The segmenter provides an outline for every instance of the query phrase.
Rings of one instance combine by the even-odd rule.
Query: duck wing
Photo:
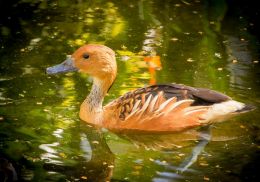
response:
[[[212,104],[226,101],[231,99],[231,98],[221,93],[212,90],[201,88],[195,88],[179,84],[159,84],[137,89],[127,93],[110,103],[104,107],[107,113],[110,113],[109,119],[105,123],[106,127],[116,130],[127,130],[150,131],[179,131],[188,128],[201,125],[202,121],[201,115],[206,113]],[[110,122],[109,120],[115,120]]]
[[[173,84],[163,84],[153,85],[142,89],[144,89],[144,93],[147,88],[149,93],[150,91],[153,95],[159,92],[159,91],[163,91],[164,93],[165,98],[168,99],[172,97],[176,97],[178,101],[180,100],[187,99],[191,99],[195,102],[191,105],[211,105],[215,103],[225,102],[223,101],[231,100],[231,98],[224,94],[216,91],[204,88],[197,88],[188,86],[181,84],[177,84],[171,83]],[[138,88],[136,91],[139,90]]]

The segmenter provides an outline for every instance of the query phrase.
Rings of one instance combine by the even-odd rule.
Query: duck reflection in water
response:
[[[211,126],[206,126],[196,130],[193,129],[181,132],[164,134],[153,133],[139,133],[137,134],[133,132],[129,132],[117,133],[117,135],[131,142],[138,148],[145,148],[146,150],[163,151],[175,151],[178,157],[178,150],[185,148],[190,148],[196,143],[192,150],[190,154],[185,154],[187,157],[182,161],[180,165],[176,165],[174,169],[178,172],[184,172],[195,162],[196,162],[198,157],[204,149],[206,145],[210,142],[211,138]],[[221,140],[221,137],[214,137],[214,141]]]
[[[91,155],[77,156],[76,164],[72,166],[61,165],[52,163],[44,163],[44,167],[47,171],[51,171],[66,175],[66,179],[70,180],[89,181],[93,182],[110,181],[113,173],[114,163],[115,158],[113,153],[110,150],[105,140],[103,133],[98,129],[94,127],[87,125],[84,123],[80,125],[80,138],[73,137],[74,143],[76,139],[76,141],[81,148],[81,150],[85,151]]]
[[[9,182],[18,181],[17,175],[16,171],[11,162],[9,162],[9,160],[4,157],[0,155],[0,182]]]

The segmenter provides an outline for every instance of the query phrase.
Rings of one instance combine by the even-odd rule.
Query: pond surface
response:
[[[46,68],[61,62],[70,54],[85,43],[98,43],[107,45],[116,51],[118,66],[118,76],[105,101],[106,103],[133,89],[154,83],[181,83],[196,87],[206,87],[226,93],[236,100],[260,107],[259,81],[259,40],[256,23],[259,19],[259,13],[255,12],[257,6],[230,1],[177,0],[167,1],[142,1],[70,1],[66,0],[48,1],[17,0],[1,2],[0,33],[0,132],[1,181],[3,179],[4,160],[8,160],[16,170],[18,181],[153,181],[157,182],[180,181],[255,181],[260,177],[257,168],[259,164],[260,134],[259,109],[207,128],[200,128],[182,133],[163,135],[134,135],[117,135],[104,129],[98,130],[79,120],[78,113],[80,104],[91,89],[91,80],[87,75],[76,73],[48,77],[45,73]]]

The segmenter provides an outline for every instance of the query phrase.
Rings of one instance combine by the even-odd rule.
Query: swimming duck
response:
[[[248,111],[252,108],[245,104],[231,99],[229,96],[219,92],[204,88],[196,88],[180,84],[160,84],[148,86],[131,91],[125,94],[104,106],[102,104],[105,97],[116,77],[117,71],[115,52],[107,46],[94,44],[89,44],[83,46],[78,49],[61,64],[46,69],[47,74],[53,74],[71,71],[78,71],[86,73],[93,77],[93,83],[92,88],[89,94],[81,105],[79,116],[83,121],[118,132],[127,131],[156,132],[176,132],[225,120],[231,116]]]

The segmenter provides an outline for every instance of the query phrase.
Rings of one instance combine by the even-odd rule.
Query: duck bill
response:
[[[73,62],[72,58],[67,58],[65,61],[60,64],[50,67],[47,68],[46,71],[47,74],[52,74],[63,73],[75,71],[79,71],[78,70],[73,64]]]

